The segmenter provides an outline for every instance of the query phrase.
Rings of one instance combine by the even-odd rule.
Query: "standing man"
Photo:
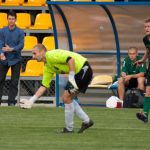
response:
[[[147,82],[146,87],[146,92],[144,100],[143,112],[138,113],[136,114],[137,118],[145,123],[149,122],[148,121],[148,118],[150,106],[150,19],[146,20],[144,24],[145,28],[146,35],[144,36],[143,41],[145,45],[146,49],[145,53],[142,59],[136,62],[137,64],[141,64],[145,62],[148,58],[148,64],[149,62],[148,69],[146,75]]]
[[[124,100],[125,88],[125,87],[130,88],[135,88],[139,89],[143,94],[145,88],[144,84],[145,80],[144,73],[145,75],[146,69],[146,64],[139,65],[139,66],[135,64],[136,61],[141,59],[140,55],[139,57],[138,54],[138,49],[136,47],[132,47],[130,48],[129,48],[128,52],[128,56],[124,59],[122,68],[121,77],[120,79],[119,77],[118,84],[118,91],[119,99],[123,101]]]
[[[44,45],[40,44],[38,44],[32,49],[33,58],[40,62],[44,62],[45,63],[44,68],[44,72],[43,76],[42,85],[37,91],[33,97],[32,97],[28,100],[25,99],[20,101],[20,104],[21,108],[31,108],[33,104],[38,98],[42,96],[46,89],[50,87],[50,84],[53,78],[55,73],[60,74],[69,73],[68,80],[65,90],[63,94],[62,99],[65,105],[65,120],[66,126],[63,130],[62,133],[72,133],[73,131],[73,127],[74,121],[73,123],[74,114],[76,114],[83,122],[81,127],[78,133],[82,133],[85,130],[92,126],[93,126],[94,123],[89,117],[82,109],[79,105],[73,98],[80,92],[85,93],[88,86],[91,81],[93,73],[91,68],[86,58],[85,58],[79,54],[65,50],[57,49],[58,50],[47,51]]]
[[[6,76],[7,73],[9,68],[11,67],[11,80],[9,88],[8,99],[8,106],[12,106],[15,105],[15,98],[17,94],[18,90],[18,82],[20,74],[21,62],[21,50],[23,49],[24,45],[24,34],[23,30],[22,30],[16,26],[15,21],[16,23],[16,14],[14,11],[10,10],[7,16],[8,22],[8,26],[1,29],[0,32],[0,103],[1,105],[2,94]]]

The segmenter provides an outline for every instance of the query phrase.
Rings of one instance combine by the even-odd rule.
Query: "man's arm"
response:
[[[143,57],[142,57],[141,61],[145,62],[148,57],[148,49],[146,49],[146,50]]]
[[[46,87],[42,86],[37,90],[37,91],[34,96],[32,96],[29,100],[27,99],[21,99],[20,102],[20,107],[23,108],[27,109],[32,108],[33,103],[40,97],[41,97],[46,90]]]
[[[131,78],[135,78],[144,77],[144,73],[140,72],[142,73],[135,74],[127,75],[127,77],[131,79]]]
[[[69,58],[68,62],[69,70],[69,81],[73,86],[75,89],[78,89],[78,87],[75,80],[75,62],[73,58]]]
[[[22,31],[19,36],[19,40],[18,45],[17,44],[14,48],[13,46],[13,51],[19,51],[23,49],[24,45],[24,32]]]
[[[139,73],[135,74],[133,74],[127,75],[126,80],[130,80],[131,78],[135,78],[144,77],[145,76],[146,68],[146,63],[143,64],[142,63],[139,67],[137,64],[137,66],[139,69]]]
[[[15,51],[19,51],[23,49],[24,45],[24,33],[25,32],[21,31],[20,32],[18,39],[19,40],[17,45],[13,47],[11,47],[7,44],[5,44],[5,45],[2,49],[3,51],[8,52]]]
[[[148,56],[148,49],[146,49],[144,54],[142,58],[142,59],[139,60],[134,63],[136,64],[142,64],[147,60]]]
[[[127,81],[131,80],[129,79],[135,78],[144,77],[144,73],[137,73],[139,74],[135,74],[127,75],[124,79]]]
[[[122,76],[124,78],[128,73],[127,61],[126,63],[127,59],[127,56],[125,59],[124,57],[124,60],[122,64],[121,74],[121,78]]]
[[[41,85],[37,91],[34,96],[36,96],[36,98],[38,98],[42,96],[46,90],[46,89],[50,87],[50,84],[53,78],[54,75],[55,74],[50,72],[50,68],[48,68],[45,64],[44,69],[44,70],[42,82],[42,87]]]
[[[41,97],[44,93],[46,91],[46,87],[42,86],[40,86],[40,87],[35,94],[37,98]]]
[[[9,45],[5,44],[5,46],[1,49],[5,52],[9,52],[13,51],[13,48],[9,47]]]
[[[44,71],[43,75],[42,86],[40,86],[36,93],[28,100],[29,99],[21,99],[20,102],[20,107],[23,108],[27,108],[25,109],[32,108],[33,103],[40,97],[43,95],[47,88],[49,88],[51,81],[54,75],[54,73],[51,73],[48,67],[44,66]]]
[[[40,86],[40,87],[37,91],[34,96],[32,96],[29,100],[31,103],[32,104],[40,97],[43,95],[46,90],[46,87],[42,86]]]
[[[75,72],[75,62],[73,58],[71,58],[68,60],[69,72],[71,72],[71,71]]]

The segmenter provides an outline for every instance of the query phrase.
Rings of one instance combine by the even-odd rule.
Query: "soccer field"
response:
[[[150,150],[150,124],[145,124],[141,122],[135,118],[135,113],[139,110],[135,109],[109,109],[94,107],[84,107],[84,109],[94,121],[95,125],[91,128],[87,130],[82,134],[78,134],[77,132],[81,125],[81,121],[77,118],[75,118],[75,133],[69,134],[64,134],[58,133],[64,126],[64,112],[63,108],[35,108],[28,110],[21,109],[17,107],[0,107],[0,150]]]

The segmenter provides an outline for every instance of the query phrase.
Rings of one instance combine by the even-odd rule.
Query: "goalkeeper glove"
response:
[[[21,99],[20,102],[20,107],[25,109],[29,109],[32,108],[33,103],[39,98],[35,95],[33,96],[28,100],[29,99]]]
[[[32,107],[32,103],[27,99],[21,99],[20,102],[20,107],[26,109],[30,109]]]

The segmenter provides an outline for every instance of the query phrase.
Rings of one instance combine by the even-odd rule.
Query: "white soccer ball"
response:
[[[122,102],[118,97],[114,96],[111,96],[106,102],[106,107],[109,108],[122,108],[123,104],[123,100]]]

